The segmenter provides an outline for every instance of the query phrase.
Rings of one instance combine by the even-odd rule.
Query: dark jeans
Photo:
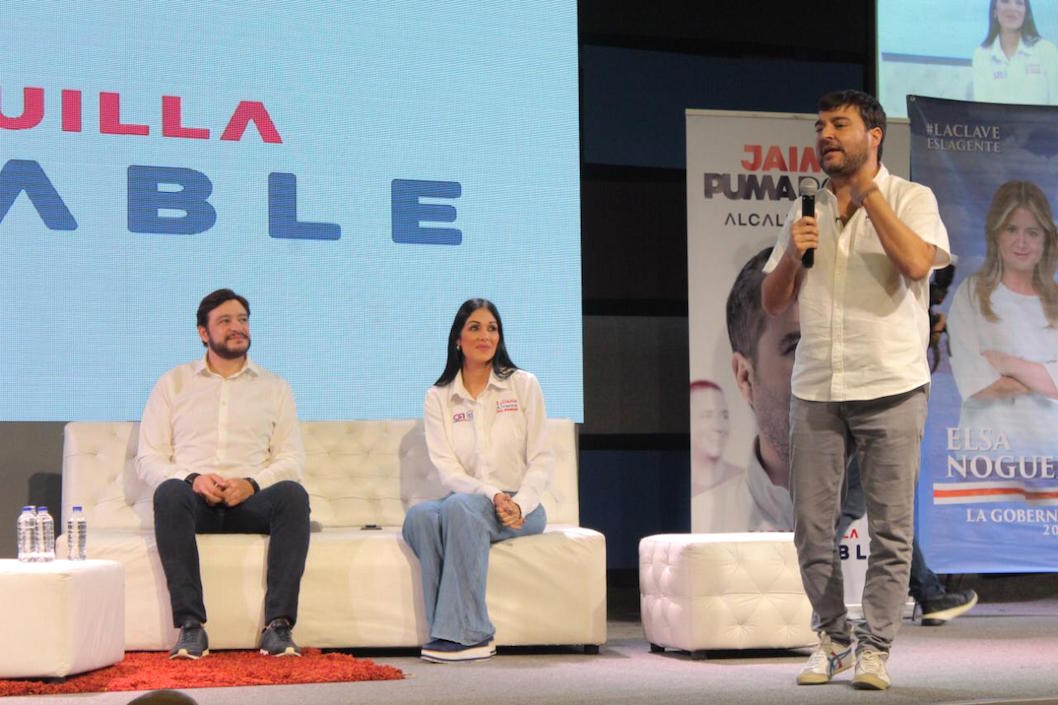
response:
[[[188,619],[206,620],[202,589],[196,533],[249,533],[269,535],[265,613],[266,624],[277,617],[287,617],[292,624],[296,621],[299,590],[309,544],[309,498],[303,487],[296,482],[283,481],[263,489],[235,507],[210,506],[183,480],[171,479],[160,484],[154,494],[155,537],[170,595],[174,626],[179,627]]]
[[[936,599],[946,594],[946,590],[936,575],[928,566],[916,538],[914,538],[912,545],[912,559],[910,569],[909,593],[919,603]],[[866,504],[858,464],[854,457],[847,467],[845,493],[835,541],[839,543],[851,524],[866,513]]]

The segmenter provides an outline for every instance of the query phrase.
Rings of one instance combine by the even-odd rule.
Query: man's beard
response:
[[[843,148],[840,154],[844,157],[841,163],[837,165],[828,167],[824,156],[822,168],[825,173],[830,177],[839,176],[850,176],[860,170],[867,161],[868,155],[866,149],[851,154]]]
[[[247,344],[245,350],[234,350],[228,347],[225,341],[219,343],[210,337],[208,343],[209,350],[222,359],[235,360],[243,357],[247,354],[251,344],[251,338],[247,335],[245,337]]]

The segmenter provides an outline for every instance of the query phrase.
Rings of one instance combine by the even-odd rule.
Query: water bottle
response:
[[[53,561],[55,557],[54,548],[55,548],[54,525],[53,519],[47,510],[47,506],[39,506],[37,513],[37,521],[38,561],[45,562]]]
[[[73,505],[72,512],[67,521],[66,533],[67,547],[67,560],[86,560],[86,518],[81,505]]]
[[[18,546],[18,560],[24,562],[36,562],[38,552],[36,538],[37,523],[35,506],[24,506],[17,522]]]

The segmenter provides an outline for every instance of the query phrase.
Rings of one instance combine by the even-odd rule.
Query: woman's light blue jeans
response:
[[[515,537],[541,533],[546,525],[546,513],[542,504],[528,514],[522,527],[516,530],[505,527],[499,522],[492,500],[484,495],[454,493],[440,500],[426,501],[408,509],[402,531],[405,540],[419,559],[421,570],[426,618],[431,639],[443,639],[467,645],[477,644],[493,637],[495,630],[488,617],[485,600],[489,550],[491,543]]]

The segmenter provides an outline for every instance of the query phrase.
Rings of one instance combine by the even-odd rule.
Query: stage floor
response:
[[[406,681],[188,690],[197,703],[227,705],[348,704],[458,703],[462,705],[509,703],[641,703],[808,704],[843,703],[880,696],[850,689],[848,673],[827,686],[797,687],[793,680],[807,652],[718,653],[697,662],[678,652],[651,654],[637,621],[617,620],[609,622],[609,642],[596,657],[571,649],[504,649],[491,661],[439,666],[422,662],[410,651],[381,650],[361,653],[379,662],[398,666],[409,676]],[[894,687],[884,696],[887,705],[974,703],[1058,703],[1058,596],[1032,601],[979,604],[972,612],[941,627],[924,627],[908,621],[903,626],[889,662]],[[93,695],[9,698],[11,705],[24,702],[123,705],[135,697],[136,692]],[[208,658],[200,664],[208,669]]]

